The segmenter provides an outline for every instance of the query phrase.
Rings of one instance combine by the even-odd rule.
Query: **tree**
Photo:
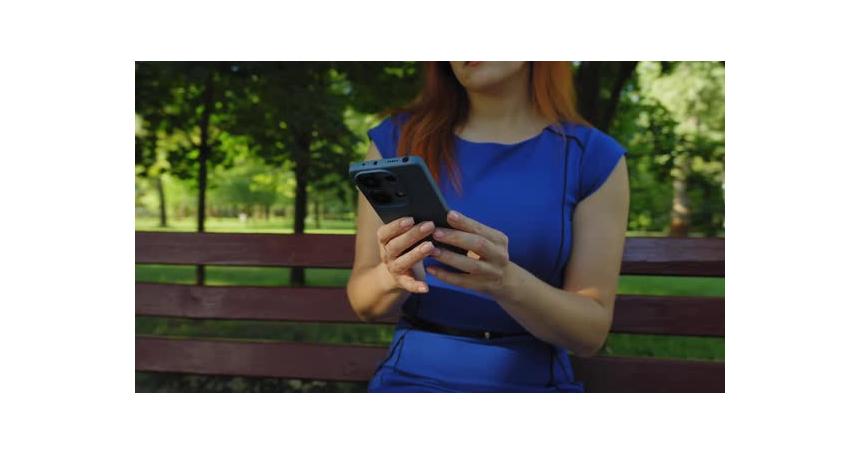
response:
[[[136,63],[135,91],[136,111],[135,153],[136,175],[153,180],[157,191],[159,203],[159,226],[167,227],[166,203],[163,185],[163,174],[169,171],[169,166],[164,155],[159,147],[159,133],[166,128],[167,119],[162,108],[171,100],[171,88],[164,77],[159,66]]]
[[[138,62],[136,66],[136,111],[151,128],[166,135],[179,136],[165,151],[170,172],[185,180],[196,174],[198,190],[197,232],[205,232],[207,182],[209,166],[224,160],[226,155],[219,146],[235,118],[232,114],[232,107],[235,103],[235,82],[240,79],[236,66],[223,62]],[[142,143],[139,147],[139,162],[146,163],[153,150],[152,143]],[[204,280],[204,266],[197,266],[197,283],[202,284]]]
[[[611,62],[595,61],[597,62],[581,62],[575,69],[574,83],[577,95],[577,111],[596,127],[602,130],[607,131],[615,115],[622,91],[631,79],[638,64],[636,61]]]
[[[283,169],[267,165],[259,158],[248,153],[235,153],[228,165],[217,167],[213,173],[212,198],[213,203],[233,207],[237,207],[246,213],[251,213],[256,208],[260,208],[267,219],[274,204],[285,201],[287,181],[287,174]]]
[[[673,193],[672,215],[670,225],[670,236],[687,236],[693,215],[693,208],[690,203],[689,185],[694,174],[705,178],[699,180],[699,184],[714,181],[722,187],[724,151],[724,67],[718,62],[680,62],[667,74],[660,74],[652,69],[642,74],[655,78],[650,83],[650,95],[661,102],[678,120],[675,131],[681,141],[670,156]],[[714,188],[710,186],[709,191],[713,192]]]
[[[347,90],[351,107],[360,112],[367,112],[377,114],[391,107],[404,105],[413,99],[419,92],[421,88],[421,82],[418,63],[410,61],[392,61],[388,62],[333,62],[334,67],[345,76],[348,83]]]
[[[253,139],[253,151],[270,165],[279,166],[289,163],[296,178],[293,229],[294,234],[304,234],[310,182],[322,181],[327,174],[344,175],[350,161],[354,159],[354,147],[361,139],[344,124],[344,112],[349,100],[348,94],[349,86],[342,74],[330,62],[266,62],[241,64],[242,71],[250,75],[244,88],[244,98],[250,101],[239,105],[239,120],[234,131]],[[304,270],[295,266],[290,274],[293,284],[304,284]]]
[[[724,177],[724,66],[719,62],[682,62],[670,63],[644,62],[639,65],[631,87],[621,98],[618,117],[612,127],[612,132],[630,150],[631,190],[631,228],[635,229],[654,225],[669,226],[669,236],[687,236],[692,229],[716,236],[722,231],[724,215],[723,185]]]

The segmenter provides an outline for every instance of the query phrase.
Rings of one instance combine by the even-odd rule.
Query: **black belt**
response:
[[[515,336],[530,335],[530,332],[505,332],[491,331],[471,330],[452,327],[439,324],[419,318],[411,314],[403,312],[401,317],[417,329],[426,331],[446,334],[450,335],[486,339],[491,339]]]

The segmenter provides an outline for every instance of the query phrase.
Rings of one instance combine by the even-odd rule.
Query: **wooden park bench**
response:
[[[386,352],[386,347],[290,342],[136,336],[136,371],[367,382]],[[205,286],[174,284],[136,283],[136,314],[141,316],[276,321],[362,323],[352,311],[344,288],[306,287]],[[136,264],[158,264],[313,267],[318,268],[351,268],[354,251],[354,235],[305,234],[299,235],[136,232]],[[586,390],[592,392],[724,392],[724,362],[598,355],[590,358],[571,357],[577,378],[585,381]],[[612,329],[613,333],[724,337],[724,297],[711,297],[618,295]],[[693,239],[632,237],[627,239],[622,268],[624,275],[701,276],[724,277],[724,238]]]

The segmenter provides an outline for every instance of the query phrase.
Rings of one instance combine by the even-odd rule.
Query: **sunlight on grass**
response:
[[[244,223],[235,218],[207,218],[206,223],[206,232],[215,232],[226,233],[230,232],[243,233],[276,233],[287,234],[293,232],[292,219],[278,218],[273,217],[268,220],[248,218]],[[157,218],[142,218],[138,217],[135,221],[135,229],[139,231],[188,232],[196,232],[196,220],[190,217],[177,220],[169,220],[167,227],[159,227]],[[355,234],[354,220],[324,220],[318,228],[312,219],[307,219],[305,233],[334,234]]]
[[[256,267],[234,266],[206,266],[206,284],[214,286],[291,286],[290,279],[291,267]],[[182,265],[136,264],[136,282],[191,284],[195,283],[195,267]],[[305,268],[306,286],[345,287],[351,272],[347,269],[333,269]]]
[[[684,277],[650,276],[636,276],[626,275],[620,277],[618,294],[657,295],[690,296],[698,296],[719,297],[724,296],[724,289],[725,279],[721,277]]]
[[[724,338],[708,337],[678,336],[619,334],[612,333],[609,336],[601,354],[612,356],[635,356],[651,357],[723,361],[725,348]]]

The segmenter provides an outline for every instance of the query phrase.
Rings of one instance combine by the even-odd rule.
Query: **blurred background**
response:
[[[309,233],[354,233],[357,192],[345,175],[349,162],[361,160],[369,147],[366,131],[383,119],[377,114],[387,107],[406,104],[420,88],[420,62],[139,62],[135,63],[135,222],[137,231]],[[631,189],[628,236],[724,236],[724,62],[572,62],[579,112],[597,127],[609,133],[627,147]],[[136,316],[137,335],[212,337],[387,345],[393,329],[387,325],[198,320]],[[350,270],[235,267],[207,267],[137,264],[136,282],[261,286],[345,286]],[[364,391],[365,384],[136,372],[136,391]],[[602,354],[717,360],[724,359],[724,338],[611,334]],[[620,294],[724,296],[724,278],[621,276]]]

